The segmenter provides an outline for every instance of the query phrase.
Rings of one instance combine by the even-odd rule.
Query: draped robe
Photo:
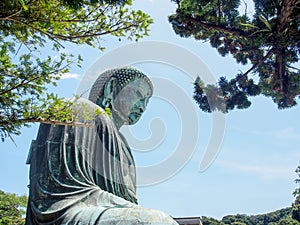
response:
[[[26,225],[41,225],[60,224],[69,225],[78,224],[82,225],[105,224],[177,224],[168,215],[156,210],[143,208],[137,205],[135,171],[134,161],[129,147],[125,139],[119,132],[108,114],[103,113],[96,117],[91,126],[69,126],[41,124],[38,133],[37,138],[32,144],[28,159],[30,166],[30,189],[26,220]],[[79,99],[78,103],[85,103],[85,109],[93,110],[100,107],[87,100]],[[85,122],[85,118],[81,118],[81,122]]]

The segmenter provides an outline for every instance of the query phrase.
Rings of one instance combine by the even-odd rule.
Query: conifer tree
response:
[[[216,0],[211,1],[205,0],[175,0],[178,6],[175,14],[169,16],[169,20],[173,27],[175,33],[183,37],[192,37],[198,40],[209,41],[212,47],[216,49],[221,56],[231,55],[235,59],[237,63],[246,64],[251,64],[251,68],[246,71],[240,72],[235,75],[227,74],[222,74],[217,84],[211,85],[204,85],[199,77],[195,83],[195,93],[194,97],[200,108],[205,111],[210,112],[217,110],[225,112],[237,108],[241,109],[248,108],[251,104],[249,96],[263,95],[271,98],[277,104],[279,109],[289,108],[297,105],[296,101],[300,94],[300,78],[299,69],[294,65],[299,61],[300,45],[300,33],[299,29],[300,19],[300,0],[254,0],[255,12],[253,16],[248,14],[247,10],[241,13],[238,9],[242,1]],[[259,78],[253,80],[253,75]],[[231,77],[229,80],[227,76]]]

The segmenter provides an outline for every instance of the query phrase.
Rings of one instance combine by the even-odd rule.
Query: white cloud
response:
[[[283,167],[267,165],[259,165],[243,164],[235,162],[228,162],[222,161],[224,162],[220,162],[220,165],[229,169],[231,169],[238,172],[250,173],[258,176],[262,179],[266,180],[281,179],[293,178],[293,173],[295,169],[296,168],[288,167]]]
[[[61,79],[76,79],[81,75],[74,73],[64,73],[61,77]]]
[[[290,140],[299,141],[300,143],[300,133],[298,132],[293,128],[284,128],[274,131],[252,131],[253,134],[255,134],[259,135],[272,137],[284,140]]]
[[[290,141],[296,141],[300,142],[300,131],[297,129],[290,127],[281,128],[276,130],[259,129],[250,130],[242,129],[238,127],[234,127],[234,130],[240,132],[238,133],[243,133],[260,136],[269,137],[281,140]]]
[[[274,136],[277,136],[278,138],[289,139],[300,141],[300,133],[298,133],[292,128],[287,128],[279,130],[275,132],[274,131]]]

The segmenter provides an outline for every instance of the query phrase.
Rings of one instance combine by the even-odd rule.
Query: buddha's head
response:
[[[153,87],[151,82],[147,76],[143,73],[135,68],[129,67],[120,68],[108,70],[101,74],[97,79],[92,87],[89,97],[89,100],[93,102],[103,108],[110,108],[112,115],[114,121],[118,127],[122,126],[123,124],[128,125],[134,124],[138,121],[145,110],[148,102],[153,93]]]

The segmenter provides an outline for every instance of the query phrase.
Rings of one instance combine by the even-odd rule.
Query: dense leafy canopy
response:
[[[205,225],[300,225],[300,188],[297,188],[294,194],[296,197],[296,199],[292,206],[287,208],[282,209],[272,212],[264,214],[257,215],[253,215],[249,216],[244,214],[230,215],[224,216],[221,220],[217,220],[213,218],[205,217],[202,218],[202,224]],[[299,165],[295,172],[296,172],[298,177],[295,181],[296,183],[300,183],[300,167]]]
[[[54,94],[46,93],[46,85],[51,84],[55,85],[60,76],[69,71],[71,64],[75,63],[79,65],[82,60],[80,56],[76,57],[66,54],[63,49],[66,42],[96,47],[103,51],[102,40],[105,35],[112,35],[119,38],[123,37],[136,40],[148,34],[149,29],[152,19],[141,11],[130,10],[131,1],[121,1],[117,4],[109,4],[117,1],[100,1],[93,4],[87,1],[80,1],[80,8],[71,7],[62,0],[1,0],[0,5],[0,135],[2,139],[13,134],[19,134],[20,127],[28,125],[28,122],[58,121],[67,122],[72,120],[71,103],[63,101]],[[46,56],[42,52],[48,52]]]
[[[6,193],[0,190],[0,225],[20,225],[25,224],[25,221],[24,216],[26,211],[27,201],[27,196],[18,196],[15,194]]]
[[[240,72],[233,78],[229,80],[223,75],[216,85],[210,85],[206,86],[200,81],[195,82],[195,99],[203,111],[211,112],[215,110],[226,112],[235,108],[248,108],[251,104],[248,97],[251,96],[263,95],[271,98],[277,104],[279,109],[289,108],[296,105],[296,100],[300,94],[300,80],[299,69],[294,65],[299,61],[300,47],[300,33],[299,29],[300,25],[300,0],[278,0],[272,1],[254,0],[255,10],[254,15],[247,15],[247,6],[245,12],[240,13],[239,8],[242,1],[238,0],[229,1],[227,0],[174,0],[178,5],[176,14],[169,16],[169,20],[173,27],[175,33],[183,37],[192,37],[198,40],[209,41],[212,47],[216,49],[221,56],[232,55],[238,63],[244,64],[251,63],[251,68],[244,72]],[[257,75],[257,79],[250,78],[250,74]]]
[[[63,0],[64,4],[65,4],[71,7],[72,8],[77,9],[84,6],[86,2],[86,0]],[[128,0],[89,0],[88,2],[93,4],[98,3],[107,3],[112,5],[113,4],[117,5],[118,4],[129,2]]]
[[[291,217],[292,208],[287,208],[283,209],[272,212],[265,214],[256,215],[250,216],[244,214],[230,215],[223,217],[220,221],[212,218],[204,217],[202,219],[202,224],[205,225],[295,225],[299,224],[298,222]]]

